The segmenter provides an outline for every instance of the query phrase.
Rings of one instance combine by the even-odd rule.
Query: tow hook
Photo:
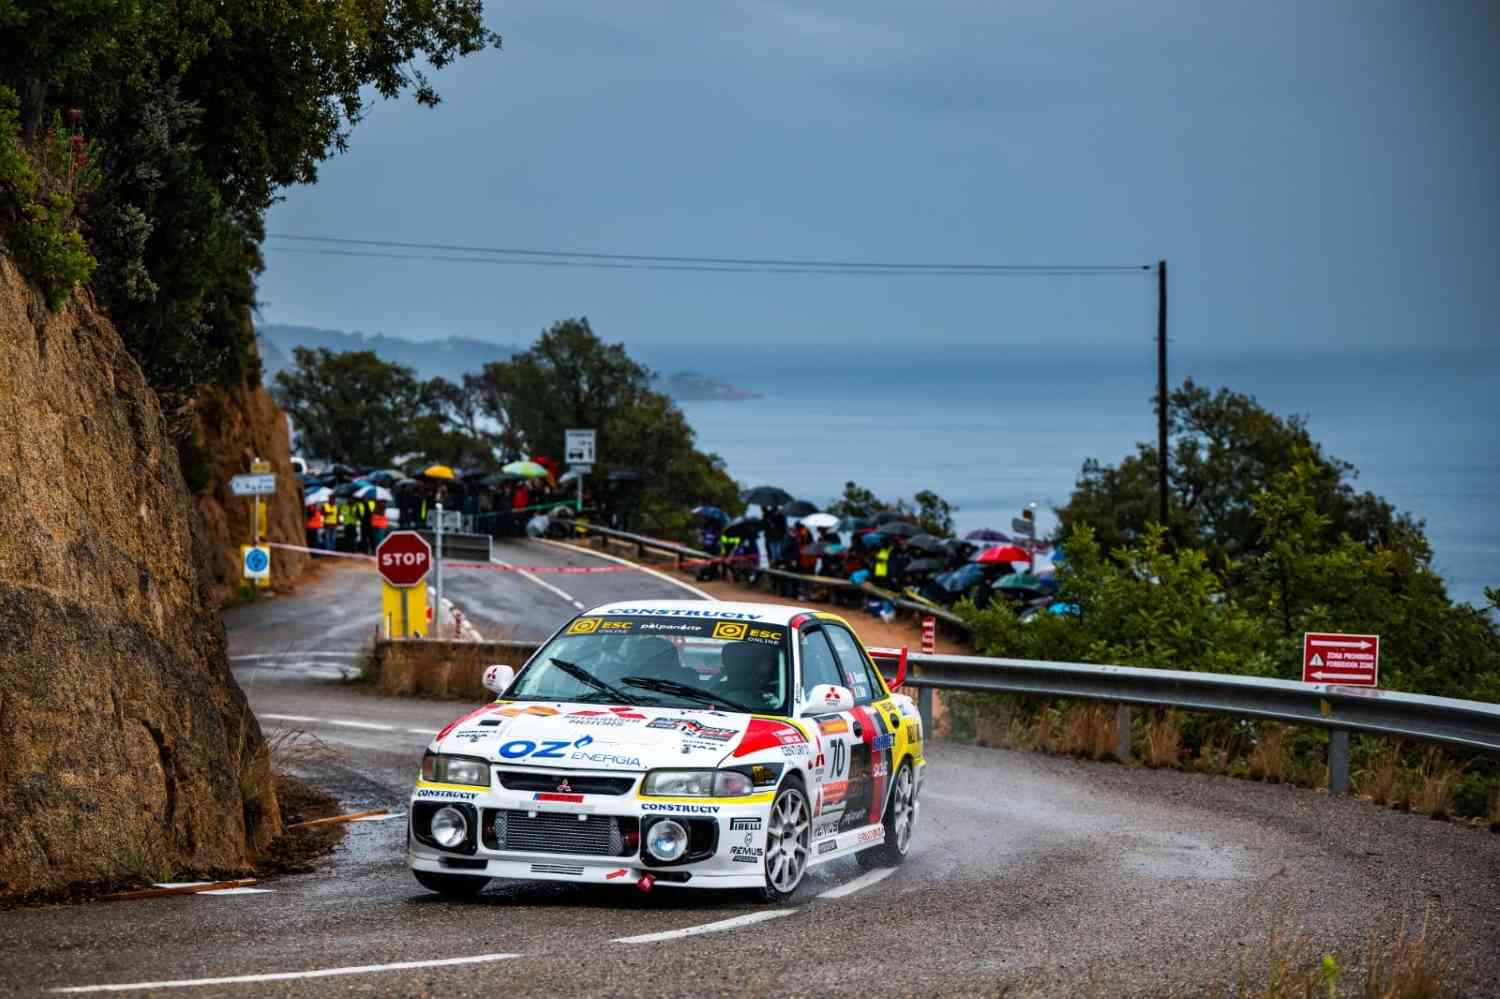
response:
[[[656,879],[652,874],[647,873],[642,875],[636,883],[636,886],[643,892],[650,892],[654,886]]]

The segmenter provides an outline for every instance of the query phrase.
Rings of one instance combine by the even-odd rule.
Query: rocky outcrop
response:
[[[202,476],[208,480],[194,498],[208,547],[206,569],[213,599],[222,605],[238,591],[241,581],[240,546],[250,542],[252,500],[231,495],[228,482],[233,475],[250,472],[255,458],[269,462],[277,478],[277,492],[269,501],[267,539],[276,543],[303,545],[305,534],[300,482],[291,468],[287,419],[263,386],[241,385],[231,390],[210,386],[203,387],[192,405],[193,435],[197,459],[203,462]],[[308,566],[308,556],[281,549],[272,550],[272,584],[295,578]]]
[[[12,893],[134,873],[156,878],[175,871],[240,869],[279,829],[267,745],[226,660],[223,631],[201,570],[210,557],[154,395],[113,329],[81,292],[55,316],[0,254],[0,604],[0,893]]]

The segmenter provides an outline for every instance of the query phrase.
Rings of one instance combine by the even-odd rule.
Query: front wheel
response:
[[[892,800],[884,818],[885,838],[881,845],[856,854],[860,864],[867,868],[900,865],[909,852],[916,814],[915,807],[915,783],[913,769],[910,761],[906,760],[898,767],[892,792]]]
[[[465,898],[476,896],[490,881],[489,877],[443,873],[414,869],[412,873],[421,885],[431,891],[448,897]]]
[[[804,876],[809,858],[811,813],[805,792],[800,782],[793,780],[783,785],[773,801],[768,822],[764,863],[766,883],[761,896],[769,902],[785,902],[794,895]]]

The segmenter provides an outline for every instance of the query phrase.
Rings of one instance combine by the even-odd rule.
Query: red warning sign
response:
[[[1379,636],[1331,633],[1305,633],[1304,638],[1304,653],[1303,682],[1311,683],[1374,687],[1378,685]]]

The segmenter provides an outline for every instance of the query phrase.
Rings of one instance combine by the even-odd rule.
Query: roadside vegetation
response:
[[[351,131],[375,100],[410,92],[425,106],[439,102],[418,61],[436,68],[501,42],[483,23],[481,1],[360,3],[224,4],[198,0],[169,4],[116,3],[111,0],[0,0],[0,207],[0,247],[44,293],[49,308],[59,310],[78,285],[88,282],[170,414],[182,410],[200,385],[260,384],[250,323],[265,213],[285,186],[315,182],[319,163],[346,147]]]
[[[1381,634],[1380,685],[1386,689],[1500,702],[1500,635],[1493,620],[1500,590],[1487,590],[1488,609],[1453,603],[1435,571],[1422,524],[1372,494],[1354,490],[1354,468],[1326,455],[1298,418],[1279,418],[1248,397],[1224,390],[1212,394],[1188,382],[1170,396],[1172,492],[1168,525],[1157,524],[1155,452],[1145,445],[1115,468],[1090,459],[1060,516],[1057,613],[1042,613],[1025,622],[1004,602],[979,610],[961,604],[979,654],[1300,679],[1302,634],[1310,630]],[[1137,711],[1133,736],[1137,753],[1150,766],[1180,767],[1308,786],[1326,785],[1326,734],[1272,723],[1185,713]],[[1360,736],[1350,746],[1357,790],[1380,803],[1433,815],[1495,820],[1500,771],[1495,761]],[[1114,724],[1085,705],[963,694],[945,698],[956,735],[990,742],[1098,756],[1111,745],[1097,730]]]

